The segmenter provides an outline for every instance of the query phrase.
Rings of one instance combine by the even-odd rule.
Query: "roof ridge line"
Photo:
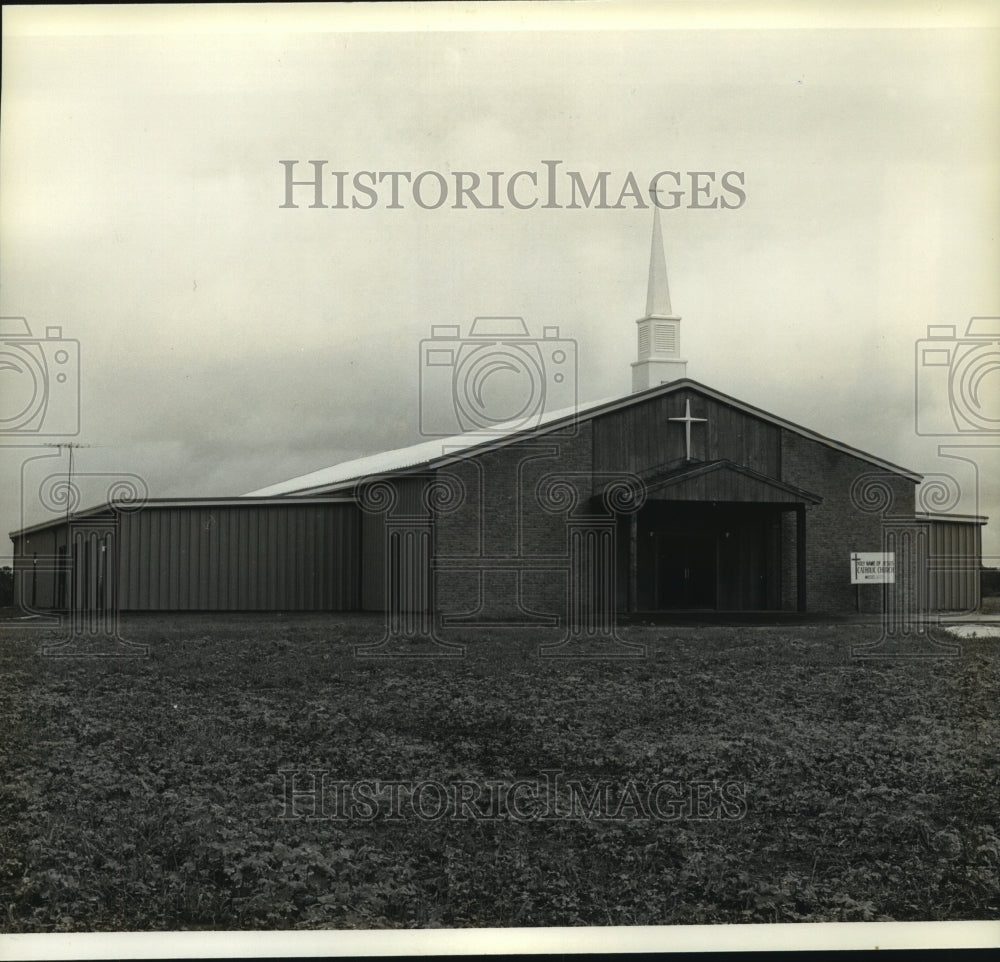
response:
[[[356,484],[370,477],[393,475],[423,468],[437,469],[522,440],[528,435],[540,437],[562,429],[571,424],[589,421],[606,413],[684,389],[692,389],[758,418],[902,476],[917,483],[923,480],[920,474],[776,415],[689,378],[685,378],[619,397],[594,401],[565,414],[557,413],[553,420],[532,426],[512,429],[508,433],[476,438],[475,442],[465,445],[455,444],[455,450],[382,469],[367,470],[326,481],[318,480],[307,487],[287,487],[307,478],[366,460],[377,458],[378,454],[364,456],[248,493],[245,497],[280,497],[288,495],[305,495],[311,492],[330,492]],[[416,449],[430,442],[422,441],[415,444],[380,453],[387,457]],[[469,435],[457,435],[440,440],[443,447]]]

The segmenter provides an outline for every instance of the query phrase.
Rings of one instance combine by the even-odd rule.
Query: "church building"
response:
[[[689,379],[681,348],[682,322],[671,304],[658,212],[654,216],[646,308],[638,322],[631,395],[555,408],[566,365],[574,363],[554,327],[532,339],[518,318],[478,318],[465,339],[453,328],[427,341],[429,373],[444,376],[462,433],[341,464],[234,498],[150,499],[139,505],[105,504],[13,532],[18,600],[26,609],[313,611],[383,611],[405,632],[470,625],[568,626],[582,633],[622,618],[667,612],[781,612],[835,616],[879,612],[896,603],[918,611],[975,610],[980,604],[981,517],[918,513],[916,492],[921,475]],[[499,421],[483,415],[476,386],[497,362],[533,380],[518,416]]]

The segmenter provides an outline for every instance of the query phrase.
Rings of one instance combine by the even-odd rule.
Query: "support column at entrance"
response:
[[[632,513],[629,518],[629,555],[628,578],[628,610],[635,613],[638,609],[638,513]]]
[[[807,611],[807,583],[806,546],[806,513],[804,505],[798,505],[796,509],[796,577],[797,599],[797,610],[802,613]]]

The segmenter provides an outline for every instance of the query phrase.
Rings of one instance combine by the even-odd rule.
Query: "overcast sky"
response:
[[[577,344],[580,400],[629,393],[636,319],[644,312],[652,211],[614,202],[630,171],[644,190],[657,171],[741,172],[745,204],[692,210],[689,196],[662,216],[671,293],[691,378],[920,473],[955,475],[965,494],[957,509],[1000,516],[997,448],[975,447],[945,460],[938,445],[997,443],[997,433],[925,438],[915,430],[915,388],[938,390],[949,368],[915,370],[915,344],[931,325],[954,325],[962,335],[971,316],[1000,316],[999,38],[995,26],[898,28],[813,29],[753,29],[734,16],[725,29],[681,29],[677,17],[657,25],[620,16],[606,30],[547,31],[352,31],[344,9],[327,10],[309,32],[282,10],[262,7],[156,17],[155,12],[5,9],[0,144],[0,310],[79,342],[81,402],[76,470],[85,474],[137,473],[154,497],[237,495],[351,458],[419,441],[420,343],[434,323],[467,326],[478,315],[522,315],[533,334],[550,325]],[[438,172],[451,184],[448,204],[425,210],[402,182],[401,209],[390,209],[387,182],[371,209],[310,209],[311,194],[297,188],[298,209],[284,209],[283,161],[327,160],[326,170],[348,171],[347,188],[356,171]],[[522,179],[515,196],[543,199],[527,211],[506,202],[507,178],[561,160],[561,202],[568,203],[566,171],[609,172],[608,209],[542,208],[545,192]],[[0,451],[0,521],[5,532],[48,515],[37,503],[38,463],[30,464],[22,493],[22,462],[49,449],[11,448]],[[454,171],[500,172],[502,209],[453,209]],[[996,419],[1000,377],[995,356],[980,368],[983,412]],[[454,10],[451,25],[482,26],[474,13]],[[996,530],[986,537],[987,554],[1000,554]],[[376,13],[398,28],[400,10]]]

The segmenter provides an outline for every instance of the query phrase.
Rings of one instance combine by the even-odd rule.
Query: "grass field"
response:
[[[0,631],[2,685],[0,887],[5,931],[47,931],[647,924],[1000,918],[999,644],[969,640],[958,658],[861,662],[850,659],[851,646],[877,638],[875,627],[629,628],[622,636],[649,647],[644,660],[599,661],[538,659],[543,634],[506,629],[467,635],[464,659],[356,659],[352,647],[379,634],[380,621],[360,616],[175,616],[126,619],[124,637],[150,646],[147,658],[52,658],[39,652],[57,633],[9,624]],[[409,788],[346,812],[337,793],[288,798],[288,780],[303,793],[316,784],[306,770],[323,770],[339,792],[382,792],[389,782],[458,787],[477,803],[449,810],[424,788],[418,812]],[[608,803],[577,812],[571,781]],[[546,778],[558,789],[543,802],[533,802],[530,785]],[[652,807],[650,786],[669,786]]]

